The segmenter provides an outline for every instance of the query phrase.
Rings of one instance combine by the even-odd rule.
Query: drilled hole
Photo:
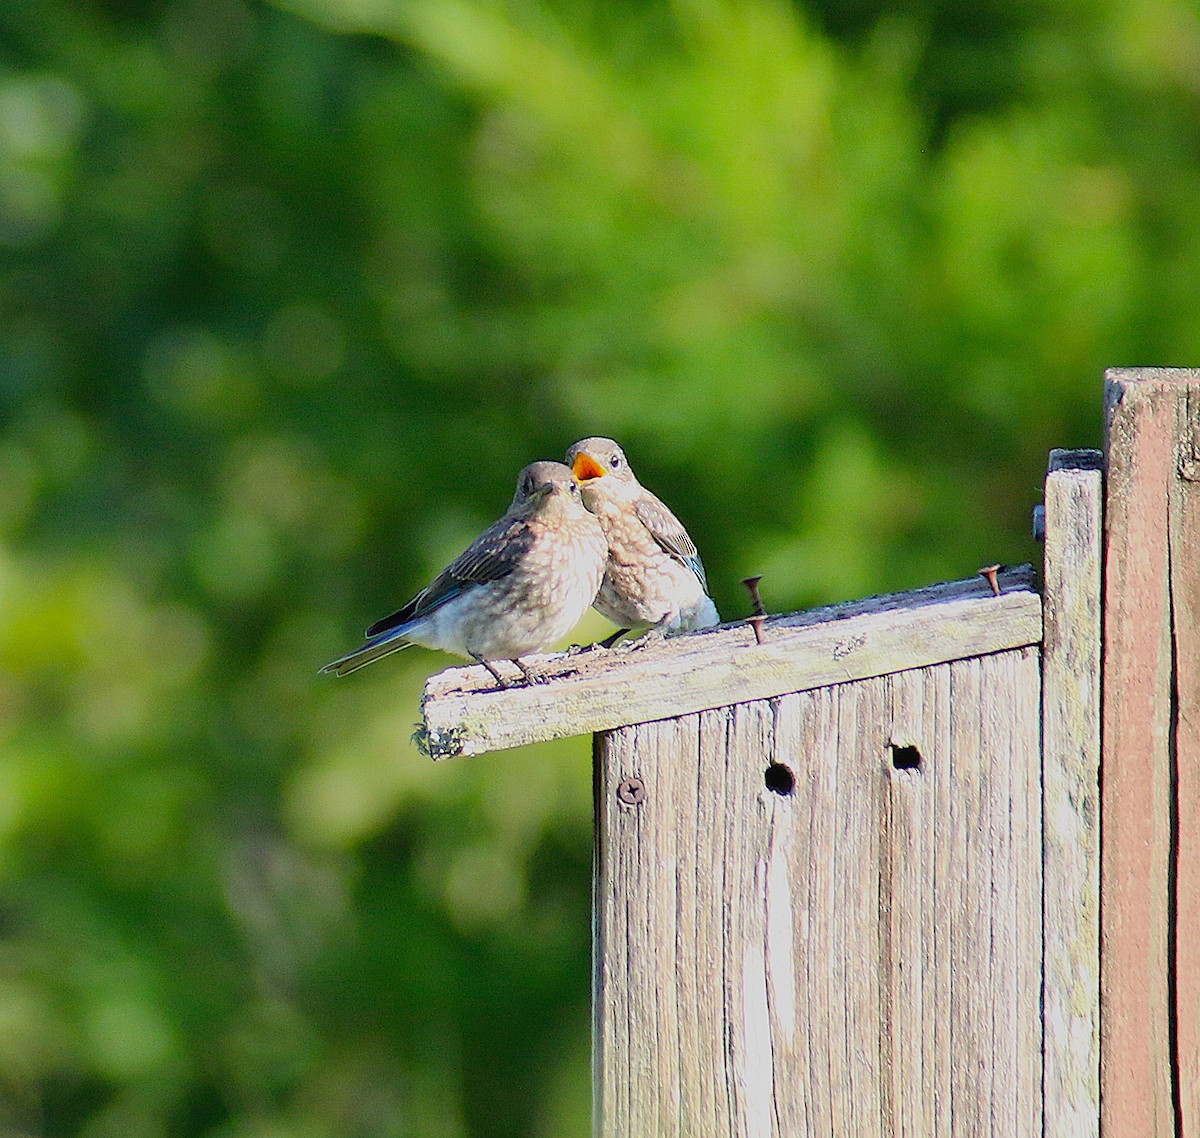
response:
[[[777,763],[772,763],[765,771],[764,779],[766,787],[771,791],[782,796],[789,796],[794,792],[795,784],[795,778],[792,772],[787,766]]]
[[[900,745],[892,744],[890,748],[893,768],[899,770],[920,770],[922,765],[922,757],[917,747],[909,745]]]

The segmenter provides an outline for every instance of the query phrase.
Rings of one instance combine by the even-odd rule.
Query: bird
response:
[[[506,513],[479,536],[432,583],[401,608],[368,627],[365,644],[324,666],[320,671],[344,676],[397,650],[416,644],[473,659],[487,668],[500,687],[508,686],[492,661],[513,660],[527,681],[535,678],[519,658],[546,649],[570,631],[593,603],[602,581],[609,548],[599,519],[583,506],[581,489],[570,469],[559,462],[538,461],[521,470],[513,499]]]
[[[601,643],[610,648],[623,633],[639,628],[654,635],[669,636],[715,626],[721,619],[708,590],[705,571],[697,549],[681,522],[657,496],[639,484],[621,447],[611,439],[596,436],[579,440],[568,449],[566,459],[581,487],[583,503],[597,516],[608,540],[608,559],[594,608],[619,627],[619,631]]]

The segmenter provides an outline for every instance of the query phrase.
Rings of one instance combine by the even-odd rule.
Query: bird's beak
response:
[[[608,472],[597,462],[584,452],[580,452],[575,458],[572,469],[576,482],[583,483],[593,479],[605,476]]]

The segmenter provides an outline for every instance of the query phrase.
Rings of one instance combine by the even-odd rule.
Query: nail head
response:
[[[984,567],[979,570],[979,575],[983,577],[989,584],[994,595],[999,596],[1001,593],[1001,588],[997,579],[1001,566],[997,564]]]

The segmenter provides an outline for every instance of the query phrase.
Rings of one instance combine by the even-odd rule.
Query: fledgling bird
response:
[[[576,443],[567,451],[567,461],[581,485],[583,502],[599,519],[608,540],[609,551],[605,574],[593,607],[624,630],[641,629],[668,636],[713,626],[721,621],[715,605],[708,593],[706,576],[697,548],[679,520],[659,498],[639,484],[621,448],[611,439],[591,436]],[[605,642],[611,646],[620,632]]]
[[[369,627],[364,645],[325,666],[321,671],[344,675],[413,643],[471,658],[486,666],[501,687],[505,682],[491,661],[505,659],[514,661],[528,680],[532,678],[519,657],[546,649],[570,631],[592,604],[602,580],[609,548],[599,520],[582,505],[581,490],[570,469],[558,462],[540,461],[521,470],[515,494],[507,512],[472,543],[430,585],[400,609]]]

